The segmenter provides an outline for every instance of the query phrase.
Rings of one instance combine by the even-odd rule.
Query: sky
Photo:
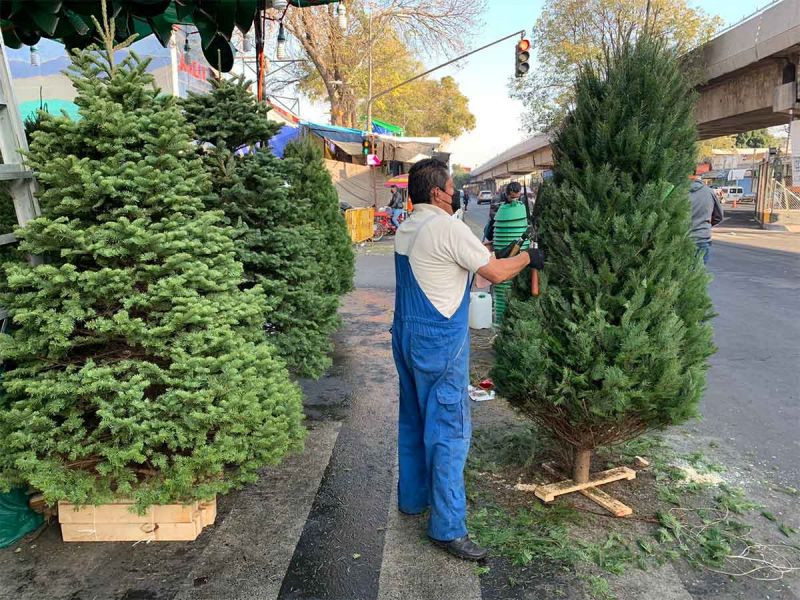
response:
[[[512,38],[432,75],[438,77],[452,75],[458,83],[461,91],[469,100],[469,108],[476,118],[476,128],[448,144],[446,149],[452,153],[450,162],[473,167],[477,166],[524,139],[529,135],[520,130],[520,116],[523,111],[522,102],[508,98],[508,82],[513,75],[516,38]],[[530,31],[541,10],[544,0],[487,0],[487,7],[478,35],[464,41],[467,49],[477,48],[496,39],[523,29]],[[771,0],[690,0],[691,5],[702,9],[708,14],[721,16],[726,24],[734,23],[771,2]],[[305,118],[328,120],[324,105],[311,105],[306,101],[302,113]],[[439,57],[425,64],[429,68],[446,59]],[[531,39],[534,46],[537,40]],[[536,68],[533,62],[531,68]]]

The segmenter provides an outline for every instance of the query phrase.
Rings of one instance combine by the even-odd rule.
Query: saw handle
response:
[[[539,280],[539,275],[538,270],[532,268],[531,275],[531,293],[534,297],[538,297],[540,295]]]

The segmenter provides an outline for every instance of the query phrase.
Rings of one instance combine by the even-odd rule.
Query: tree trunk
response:
[[[573,465],[573,475],[572,479],[577,483],[586,483],[589,479],[592,450],[576,449],[574,454]]]
[[[354,127],[355,117],[355,109],[352,102],[347,97],[343,98],[338,95],[329,98],[331,121],[333,125],[345,127]]]

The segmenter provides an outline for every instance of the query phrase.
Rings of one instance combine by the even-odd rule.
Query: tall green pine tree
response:
[[[147,63],[131,53],[114,65],[113,28],[108,33],[105,51],[76,51],[69,75],[77,90],[80,121],[45,115],[33,140],[29,163],[39,174],[41,215],[19,232],[22,251],[45,257],[45,265],[6,264],[9,289],[0,300],[13,316],[16,330],[0,339],[0,355],[8,367],[3,380],[8,405],[0,414],[0,488],[24,482],[43,491],[47,499],[96,504],[118,497],[133,497],[140,506],[206,498],[255,479],[260,466],[279,462],[286,452],[301,449],[303,437],[301,397],[276,352],[263,338],[264,300],[260,287],[241,291],[242,267],[236,259],[231,230],[221,223],[222,214],[205,209],[200,198],[210,192],[210,182],[192,143],[191,131],[174,99],[161,95],[146,72]]]
[[[338,326],[338,294],[329,288],[327,275],[333,254],[326,246],[327,233],[316,226],[315,208],[310,198],[294,192],[285,164],[272,155],[266,144],[277,126],[268,121],[265,107],[257,102],[243,79],[231,81],[220,79],[215,81],[211,93],[203,95],[192,94],[183,104],[188,120],[194,124],[198,140],[215,146],[205,152],[204,163],[212,177],[213,191],[204,198],[208,207],[221,209],[225,213],[226,221],[237,230],[236,244],[247,282],[264,286],[267,302],[266,328],[269,340],[274,343],[292,371],[301,376],[320,377],[331,364],[332,335]],[[249,150],[244,156],[234,152],[243,149]],[[242,128],[228,123],[246,124]]]
[[[708,276],[689,236],[688,175],[693,172],[696,134],[693,116],[694,94],[676,55],[654,40],[644,38],[613,55],[602,73],[585,67],[577,78],[575,107],[554,140],[554,181],[544,187],[539,203],[542,242],[548,253],[540,297],[531,297],[529,284],[518,279],[496,347],[497,361],[494,375],[500,391],[529,415],[547,427],[574,452],[573,477],[582,481],[588,474],[591,450],[695,417],[705,383],[707,360],[712,353],[711,304],[707,291]]]
[[[297,199],[308,199],[312,209],[308,216],[310,221],[322,234],[324,239],[323,244],[319,249],[327,283],[325,287],[327,293],[341,295],[353,290],[355,256],[345,221],[340,211],[338,194],[324,163],[321,149],[309,137],[289,143],[284,150],[284,164],[290,185],[290,194]]]

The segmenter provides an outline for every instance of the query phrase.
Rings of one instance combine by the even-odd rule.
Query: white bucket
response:
[[[485,329],[492,327],[492,298],[490,294],[485,292],[473,292],[470,294],[469,319],[469,327],[473,329]]]

